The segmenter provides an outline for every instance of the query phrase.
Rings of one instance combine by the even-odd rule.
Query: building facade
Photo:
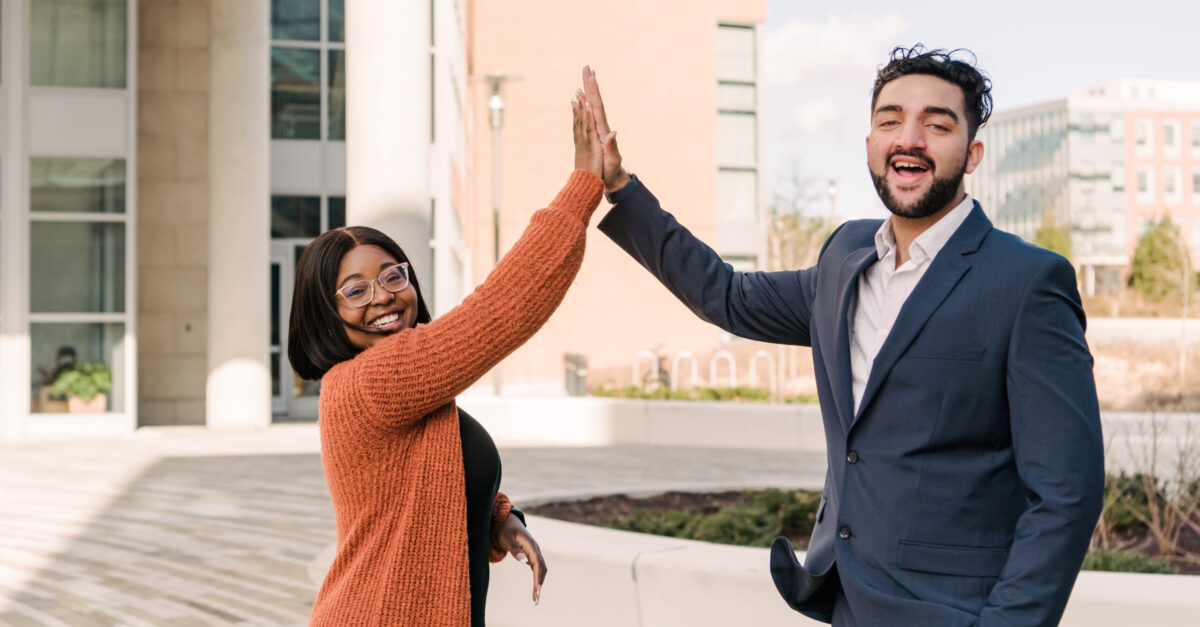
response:
[[[597,68],[627,160],[673,211],[736,266],[754,268],[765,261],[758,132],[758,26],[765,18],[765,0],[615,1],[589,16],[571,2],[300,0],[0,0],[0,409],[6,438],[127,431],[143,425],[189,424],[248,429],[282,420],[314,420],[319,384],[295,378],[285,357],[293,271],[298,252],[321,231],[347,224],[370,224],[392,235],[407,251],[436,316],[457,304],[519,235],[530,214],[550,200],[573,166],[568,101],[585,62]],[[681,307],[601,235],[593,239],[577,285],[547,328],[500,367],[500,375],[480,386],[481,393],[564,393],[564,355],[583,357],[593,372],[628,378],[630,360],[642,349],[705,351],[728,341]],[[87,413],[54,385],[69,370],[96,376],[106,393]],[[494,86],[488,75],[513,77]]]
[[[1077,93],[1061,100],[994,114],[979,135],[985,146],[986,156],[979,169],[967,179],[970,192],[977,197],[997,226],[1032,241],[1041,226],[1058,225],[1069,227],[1072,253],[1084,293],[1111,293],[1120,289],[1138,240],[1152,220],[1166,217],[1176,222],[1190,251],[1200,251],[1200,82],[1125,80]],[[1200,256],[1192,252],[1193,265],[1200,268]]]

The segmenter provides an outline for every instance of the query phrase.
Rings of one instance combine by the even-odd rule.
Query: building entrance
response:
[[[272,399],[273,423],[317,420],[320,382],[304,381],[294,373],[287,358],[286,347],[295,269],[301,252],[309,240],[295,239],[272,239],[271,244],[270,270],[271,288],[271,330],[270,363],[272,378]]]

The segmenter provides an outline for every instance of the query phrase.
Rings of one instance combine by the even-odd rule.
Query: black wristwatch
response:
[[[615,205],[629,195],[638,186],[638,180],[636,174],[629,172],[630,181],[621,188],[612,192],[605,192],[605,198],[609,203]]]

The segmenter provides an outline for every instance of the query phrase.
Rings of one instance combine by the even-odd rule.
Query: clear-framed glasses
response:
[[[386,268],[375,280],[358,280],[348,283],[335,293],[342,298],[346,304],[352,307],[363,307],[369,304],[374,298],[374,286],[377,281],[383,289],[395,293],[405,289],[409,284],[409,267],[406,261]]]

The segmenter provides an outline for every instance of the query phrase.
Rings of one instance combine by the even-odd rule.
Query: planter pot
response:
[[[89,401],[85,401],[79,397],[70,397],[67,402],[68,408],[68,412],[74,414],[86,414],[105,413],[107,406],[107,395],[102,393],[98,394]]]

